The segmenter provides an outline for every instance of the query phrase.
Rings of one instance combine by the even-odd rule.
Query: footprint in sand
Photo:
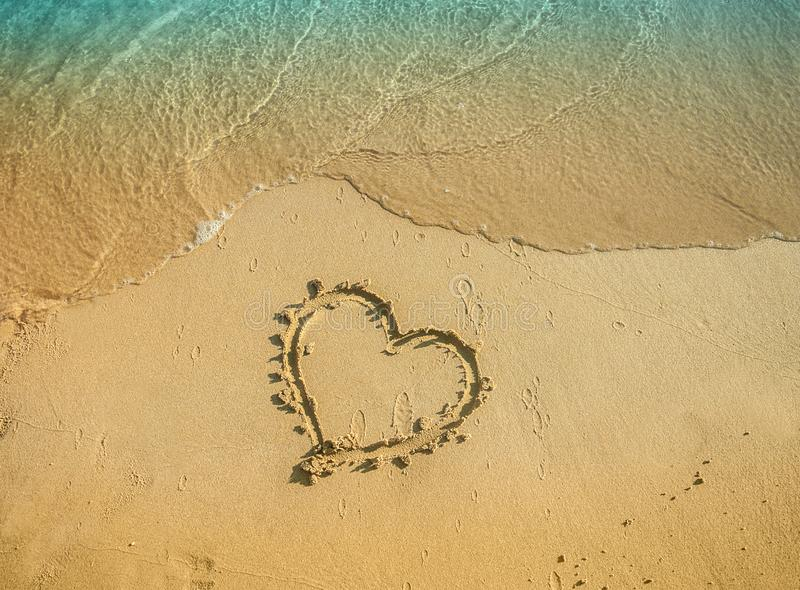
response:
[[[535,376],[531,386],[524,389],[519,397],[523,404],[524,408],[524,412],[530,414],[533,422],[532,427],[533,432],[538,440],[537,451],[537,474],[540,479],[544,479],[546,474],[546,454],[544,444],[544,434],[550,423],[550,415],[543,410],[540,398],[540,392],[541,382],[539,377]]]
[[[357,410],[353,415],[350,425],[350,435],[356,443],[361,447],[364,443],[366,432],[366,420],[364,412],[361,410]]]
[[[395,401],[391,426],[395,429],[395,435],[407,436],[411,433],[411,429],[413,417],[413,410],[409,396],[406,392],[402,392],[397,396]]]

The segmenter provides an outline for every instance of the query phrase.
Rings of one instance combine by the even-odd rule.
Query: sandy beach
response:
[[[246,203],[216,237],[186,256],[173,259],[149,280],[61,310],[36,326],[3,325],[0,460],[0,568],[3,588],[544,588],[789,588],[797,579],[800,350],[798,248],[793,244],[768,239],[736,251],[702,248],[598,252],[570,256],[424,226],[389,214],[345,183],[317,179],[266,193]],[[282,403],[282,310],[313,301],[317,278],[325,289],[369,279],[369,290],[390,302],[401,331],[434,326],[477,348],[475,363],[492,383],[459,426],[427,446],[420,439],[464,393],[464,360],[441,340],[386,355],[387,335],[369,305],[346,300],[316,313],[298,360],[327,439],[381,447],[401,460],[347,462],[313,479],[302,466],[314,448],[301,416]]]
[[[225,0],[37,0],[0,2],[0,590],[477,590],[797,590],[800,582],[800,0],[749,1],[610,0]]]

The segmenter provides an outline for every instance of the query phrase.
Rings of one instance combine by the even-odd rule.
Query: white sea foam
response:
[[[195,236],[194,241],[191,245],[192,249],[197,247],[209,241],[218,234],[226,221],[230,219],[231,215],[228,211],[221,211],[218,215],[216,219],[210,220],[204,220],[197,223],[195,230]]]

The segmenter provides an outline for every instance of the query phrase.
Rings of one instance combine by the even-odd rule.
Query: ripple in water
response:
[[[110,289],[124,278],[142,276],[168,255],[197,240],[196,227],[206,228],[259,183],[268,188],[314,175],[345,178],[388,209],[423,223],[449,226],[562,250],[698,245],[738,246],[770,234],[796,240],[800,232],[799,170],[800,2],[560,1],[499,2],[233,1],[112,2],[0,1],[0,109],[3,261],[0,265],[0,315],[13,315]]]

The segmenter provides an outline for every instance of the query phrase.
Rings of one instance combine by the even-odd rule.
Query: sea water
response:
[[[257,186],[269,188],[316,175],[344,179],[388,209],[414,220],[565,251],[683,245],[739,246],[769,234],[795,240],[800,232],[800,0],[438,0],[434,1],[96,0],[0,0],[0,241],[0,315],[10,315],[107,290],[127,276],[141,276],[165,256],[196,240],[196,227],[206,228]]]

